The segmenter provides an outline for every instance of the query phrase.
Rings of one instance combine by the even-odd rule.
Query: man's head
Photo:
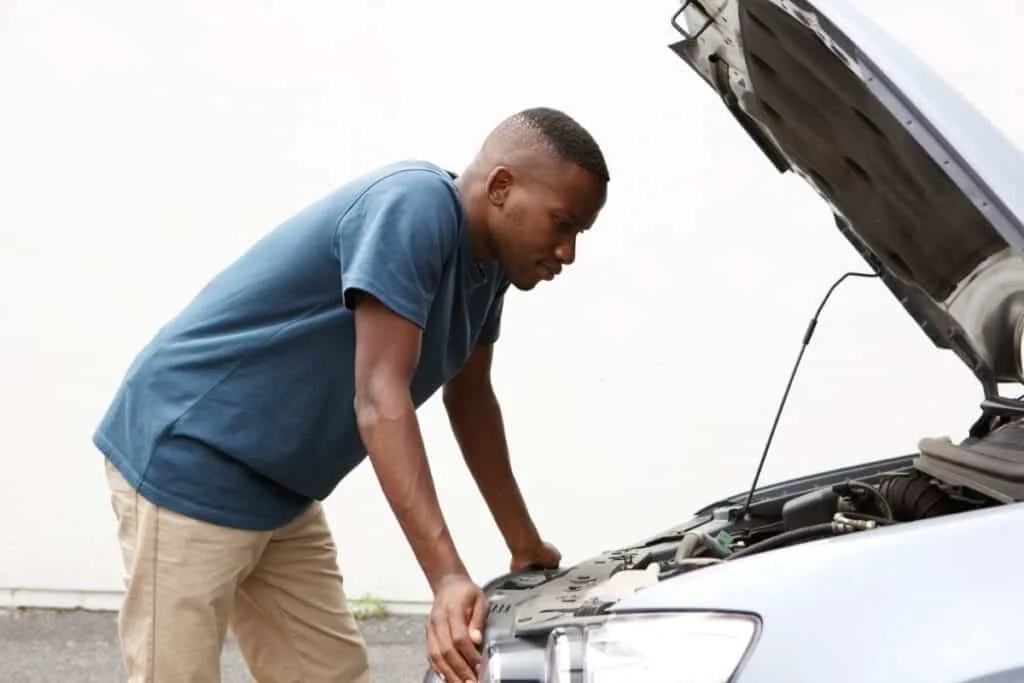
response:
[[[574,262],[577,236],[592,225],[605,202],[609,175],[602,152],[590,134],[574,120],[562,112],[547,108],[535,108],[522,111],[506,119],[490,133],[476,157],[459,181],[469,217],[476,255],[483,260],[497,260],[511,282],[522,291],[532,289],[540,280],[553,278],[564,266]]]

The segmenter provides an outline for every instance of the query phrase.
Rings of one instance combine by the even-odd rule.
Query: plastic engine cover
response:
[[[982,438],[966,440],[956,445],[947,437],[922,439],[919,445],[920,455],[914,460],[914,465],[918,470],[951,484],[964,486],[1003,503],[1012,503],[1024,500],[1024,418],[1001,426]]]

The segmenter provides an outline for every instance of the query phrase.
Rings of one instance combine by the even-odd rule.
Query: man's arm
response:
[[[431,587],[435,592],[442,578],[452,574],[467,574],[442,515],[427,460],[417,417],[409,388],[420,354],[421,332],[418,327],[397,315],[369,295],[357,294],[355,309],[356,344],[355,359],[355,409],[359,430],[386,497],[407,537]]]
[[[530,515],[512,470],[501,410],[491,382],[492,345],[486,344],[477,347],[461,371],[443,390],[443,399],[454,434],[468,467],[512,553],[514,566],[558,564],[557,551],[544,544]]]
[[[359,430],[384,493],[427,578],[435,597],[428,638],[432,665],[450,680],[475,681],[475,669],[481,660],[470,631],[481,629],[486,605],[478,587],[473,584],[457,552],[439,505],[409,387],[420,354],[421,332],[417,326],[396,314],[370,295],[354,291],[353,298],[356,333],[355,370],[355,409]]]

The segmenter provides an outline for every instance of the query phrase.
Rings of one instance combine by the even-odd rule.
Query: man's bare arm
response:
[[[481,656],[477,648],[486,612],[486,602],[482,592],[472,581],[457,552],[439,505],[410,391],[410,382],[418,363],[422,335],[418,327],[393,312],[372,296],[357,295],[355,306],[356,347],[355,358],[355,410],[360,433],[383,491],[434,593],[434,602],[427,630],[428,652],[432,666],[448,680],[475,681]]]
[[[436,591],[441,580],[452,574],[466,575],[466,569],[458,555],[439,505],[410,391],[410,382],[418,362],[422,333],[418,327],[393,312],[371,296],[359,293],[355,308],[356,345],[355,358],[355,409],[359,430],[384,493],[423,570],[432,589]]]
[[[492,386],[490,373],[493,353],[492,345],[478,346],[460,373],[444,389],[444,402],[454,434],[470,470],[513,556],[532,553],[541,547],[541,538],[525,504],[510,464],[509,453],[501,410]]]

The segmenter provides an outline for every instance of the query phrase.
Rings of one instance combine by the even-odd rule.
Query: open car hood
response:
[[[780,171],[798,172],[830,204],[838,227],[937,346],[954,351],[981,381],[987,398],[997,397],[997,384],[1022,382],[1021,335],[1024,325],[1024,156],[996,128],[910,53],[844,0],[686,0],[671,21],[684,38],[670,47],[721,97],[726,107]]]

